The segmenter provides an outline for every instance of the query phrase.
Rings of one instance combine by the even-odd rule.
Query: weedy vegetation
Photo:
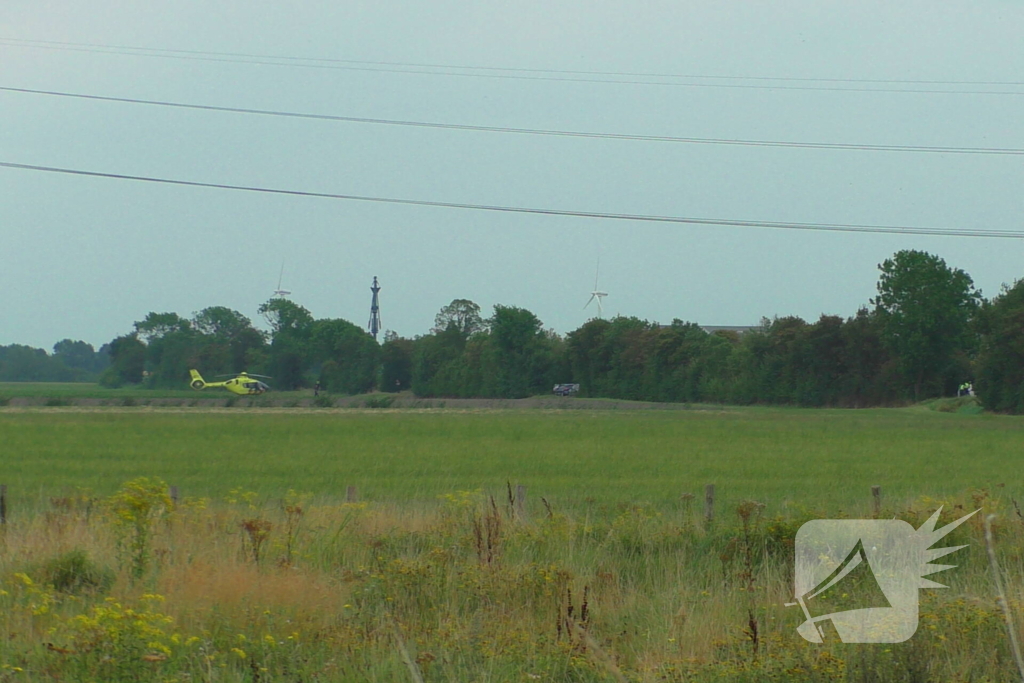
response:
[[[995,514],[992,530],[1011,618],[1024,617],[1024,522],[1020,479],[1011,466],[1023,426],[1021,420],[929,411],[712,411],[665,414],[481,413],[321,410],[283,415],[267,411],[64,413],[0,413],[0,435],[11,502],[9,521],[0,531],[0,682],[13,681],[660,681],[933,682],[1012,680],[1015,669],[985,550],[983,519]],[[881,517],[899,517],[918,527],[941,505],[943,522],[982,509],[943,543],[969,546],[948,558],[957,568],[932,577],[951,588],[921,591],[921,628],[907,643],[851,646],[806,644],[795,631],[804,616],[792,606],[794,538],[802,522],[816,517],[871,517],[871,483],[885,485]],[[714,482],[719,496],[714,522],[703,518],[702,484]],[[345,483],[359,485],[362,502],[339,502]],[[68,489],[56,498],[32,498],[44,486]],[[522,507],[513,492],[517,481],[529,486]],[[187,495],[172,501],[169,480]]]

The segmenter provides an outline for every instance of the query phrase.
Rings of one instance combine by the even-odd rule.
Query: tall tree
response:
[[[145,369],[150,373],[145,383],[151,387],[187,387],[189,369],[199,367],[200,351],[197,334],[190,321],[172,312],[149,312],[143,320],[134,323],[136,337],[145,342]],[[202,366],[203,371],[209,373],[221,370]]]
[[[127,383],[138,384],[142,382],[146,353],[146,346],[135,333],[118,337],[110,342],[111,363],[101,378],[101,383],[106,386],[117,387]]]
[[[272,329],[272,340],[269,352],[269,372],[274,378],[274,386],[284,389],[295,389],[305,385],[305,373],[313,364],[310,342],[311,329],[314,321],[312,316],[307,309],[285,298],[273,298],[261,305],[257,311],[268,321]]]
[[[972,319],[981,302],[981,293],[976,290],[970,276],[962,270],[949,267],[942,258],[922,251],[902,250],[879,265],[878,297],[871,299],[881,323],[883,343],[897,356],[901,368],[912,387],[915,400],[921,400],[926,392],[933,395],[943,392],[943,382],[956,375],[958,357],[973,349],[975,345],[971,330]]]
[[[177,313],[169,312],[160,313],[149,312],[144,320],[135,322],[134,326],[137,336],[147,344],[156,338],[160,338],[175,332],[188,332],[191,328],[190,321],[181,317]]]
[[[530,311],[522,307],[494,305],[494,315],[489,319],[490,335],[496,350],[497,395],[510,398],[521,398],[536,393],[550,391],[553,360],[548,339],[542,329],[542,322]]]
[[[480,307],[472,301],[464,299],[455,299],[449,304],[443,307],[435,317],[435,323],[432,332],[436,334],[455,329],[466,339],[476,332],[486,329],[480,314]]]
[[[316,320],[312,326],[311,338],[316,360],[322,363],[320,379],[324,387],[333,392],[351,394],[363,393],[372,390],[376,383],[380,349],[376,341],[363,329],[348,321],[341,319]]]
[[[250,370],[262,370],[262,367],[250,367],[250,363],[259,363],[263,356],[263,349],[266,343],[266,334],[254,328],[249,318],[238,312],[224,306],[213,306],[194,314],[191,325],[201,336],[203,358],[222,371],[229,373]]]
[[[414,344],[412,340],[401,338],[394,335],[386,338],[385,342],[381,347],[381,361],[382,367],[381,390],[388,392],[401,391],[410,388],[412,377],[412,363]]]
[[[267,321],[271,326],[274,336],[283,331],[301,334],[308,333],[309,329],[313,322],[313,317],[307,309],[287,299],[281,298],[273,298],[258,307],[258,311]]]
[[[105,368],[105,364],[91,344],[80,340],[63,339],[55,344],[53,350],[53,358],[61,362],[67,367],[90,373],[96,373]]]
[[[983,404],[989,409],[1004,412],[1024,413],[1024,280],[1018,280],[1012,287],[1004,286],[1002,292],[983,308],[981,319],[982,342],[977,364],[976,391]]]

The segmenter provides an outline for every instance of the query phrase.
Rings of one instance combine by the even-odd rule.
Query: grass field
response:
[[[911,642],[882,646],[807,645],[794,631],[803,617],[782,603],[792,600],[792,541],[801,521],[820,516],[871,516],[869,486],[883,485],[883,516],[897,516],[918,525],[945,502],[944,522],[977,507],[996,514],[996,539],[1014,612],[1024,616],[1024,526],[1012,503],[1024,499],[1020,459],[1024,419],[915,408],[890,410],[704,409],[661,411],[434,411],[258,409],[0,409],[0,482],[8,486],[9,522],[0,536],[0,681],[396,681],[1005,681],[1015,676],[984,550],[981,515],[977,515],[948,541],[971,546],[949,559],[959,567],[935,578],[952,589],[922,591],[922,626]],[[528,486],[526,518],[507,502],[508,483]],[[702,520],[703,488],[716,484],[716,521]],[[162,482],[124,484],[138,477],[156,477],[179,488],[184,499],[172,506]],[[344,502],[348,485],[358,486],[360,502]]]
[[[136,387],[128,387],[113,389],[93,383],[75,382],[0,382],[0,398],[28,397],[63,398],[109,398],[114,399],[130,397],[135,398],[194,398],[198,393],[184,386],[181,390],[153,390]]]
[[[159,476],[190,495],[218,497],[238,485],[272,497],[291,489],[339,498],[349,484],[358,486],[365,499],[380,501],[436,500],[437,495],[458,490],[498,490],[508,481],[527,485],[533,495],[575,504],[588,499],[608,503],[672,504],[683,492],[699,493],[712,482],[726,500],[754,499],[776,506],[788,501],[808,504],[827,503],[831,511],[864,509],[870,485],[883,485],[886,495],[901,501],[1005,484],[1007,493],[1024,498],[1024,473],[1016,466],[1024,443],[1024,420],[994,416],[965,416],[918,409],[849,411],[778,409],[727,409],[680,411],[471,412],[239,410],[193,412],[187,410],[149,411],[143,408],[120,410],[41,409],[33,412],[0,412],[0,475],[15,499],[57,495],[68,487],[85,487],[104,495],[135,476]]]

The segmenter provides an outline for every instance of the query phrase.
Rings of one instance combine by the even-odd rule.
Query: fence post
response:
[[[7,486],[4,484],[0,484],[0,524],[6,524],[7,520],[7,500],[6,496],[7,492]]]
[[[349,485],[347,488],[346,497],[346,502],[351,503],[358,502],[358,491],[357,487],[353,485]]]
[[[879,517],[881,510],[881,486],[877,485],[873,485],[871,488],[871,492],[873,501],[873,513],[875,518]]]
[[[714,519],[714,508],[715,488],[715,484],[707,484],[705,490],[705,507],[704,514],[706,522],[711,523]]]
[[[521,520],[526,520],[526,515],[525,505],[526,501],[526,493],[527,489],[525,485],[517,484],[515,491],[515,513],[517,518]]]
[[[171,500],[174,507],[177,507],[179,502],[179,490],[177,486],[169,486],[169,495]]]

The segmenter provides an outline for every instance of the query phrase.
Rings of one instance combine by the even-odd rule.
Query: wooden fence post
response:
[[[526,520],[525,502],[526,503],[526,485],[517,484],[515,491],[515,516],[521,520]]]
[[[7,486],[3,484],[0,484],[0,524],[6,524],[7,520],[7,500],[6,496],[7,490]]]
[[[877,485],[873,485],[871,488],[871,492],[873,501],[873,513],[875,518],[879,517],[881,510],[881,486]]]
[[[171,500],[174,507],[177,507],[179,500],[179,490],[177,486],[169,486],[169,496]]]
[[[358,502],[358,491],[357,487],[353,485],[349,485],[347,488],[346,497],[346,502],[351,503]]]
[[[706,522],[711,523],[714,519],[714,508],[715,488],[715,484],[707,484],[705,491],[705,509],[704,514]]]

